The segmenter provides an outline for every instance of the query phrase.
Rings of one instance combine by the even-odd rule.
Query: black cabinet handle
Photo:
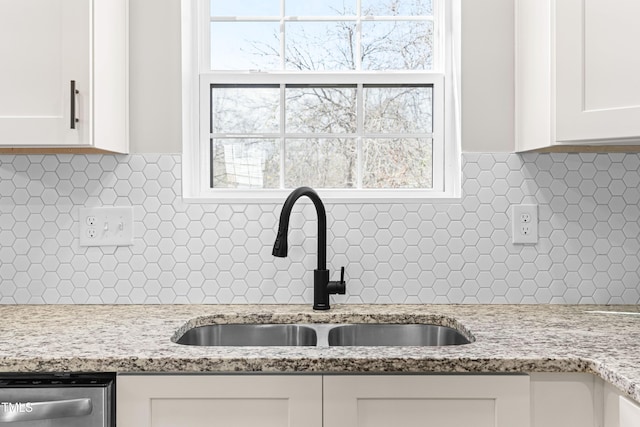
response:
[[[76,95],[80,93],[76,88],[76,81],[71,79],[70,84],[70,129],[76,129],[76,123],[80,120],[76,116]]]

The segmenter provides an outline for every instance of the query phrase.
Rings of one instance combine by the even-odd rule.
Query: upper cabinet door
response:
[[[91,0],[0,0],[0,146],[64,146],[85,145],[90,142],[90,86]],[[76,94],[71,93],[71,81],[75,81]],[[79,121],[72,126],[72,110]]]
[[[640,0],[556,0],[556,105],[557,109],[556,140],[560,143],[579,141],[611,141],[620,143],[627,139],[640,139],[640,26],[636,23],[640,13]]]

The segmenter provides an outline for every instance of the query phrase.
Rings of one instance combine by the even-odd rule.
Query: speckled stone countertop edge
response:
[[[586,373],[598,376],[640,403],[640,323],[640,306],[495,305],[337,305],[328,312],[314,312],[308,305],[112,305],[17,305],[0,307],[0,372],[107,372],[130,373],[389,373]],[[216,323],[386,323],[429,323],[452,327],[477,340],[473,344],[445,347],[334,347],[328,348],[264,347],[198,347],[177,345],[174,340],[191,327]]]

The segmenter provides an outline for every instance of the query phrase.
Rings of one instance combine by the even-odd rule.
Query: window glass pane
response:
[[[306,87],[298,88],[286,87],[286,132],[291,133],[354,133],[356,129],[356,88],[316,87]]]
[[[262,88],[258,87],[212,87],[211,91],[212,101],[212,107],[211,128],[213,133],[275,133],[279,131],[279,107],[280,101],[279,88],[275,87]]]
[[[423,139],[406,138],[402,139],[364,139],[363,144],[363,188],[433,188],[432,169],[433,164],[432,155],[432,139]]]
[[[280,0],[242,0],[238,1],[222,0],[210,0],[210,8],[212,16],[280,16]]]
[[[313,71],[322,70],[355,70],[356,58],[356,35],[355,22],[336,22],[289,22],[285,24],[285,55],[286,69],[291,70]]]
[[[356,173],[357,157],[356,141],[352,138],[338,138],[334,139],[321,139],[287,140],[285,147],[285,187],[290,188],[301,186],[308,186],[320,188],[342,188],[355,187],[357,183]]]
[[[428,21],[364,21],[362,25],[362,70],[432,70],[433,52],[433,23]]]
[[[369,16],[385,16],[416,15],[429,16],[433,14],[433,9],[432,0],[362,0],[362,15]]]
[[[364,126],[365,132],[372,133],[390,132],[395,133],[432,133],[432,110],[433,104],[431,87],[378,87],[364,86],[365,114]]]
[[[325,0],[321,1],[307,0],[286,0],[285,5],[285,15],[292,16],[333,16],[337,15],[341,16],[348,15],[352,16],[356,14],[356,0]]]
[[[269,139],[213,139],[212,143],[213,155],[213,166],[212,171],[214,188],[279,188],[280,152],[277,140]]]
[[[275,22],[212,22],[211,27],[211,70],[248,70],[252,69],[267,70],[280,69],[280,42],[279,23]]]

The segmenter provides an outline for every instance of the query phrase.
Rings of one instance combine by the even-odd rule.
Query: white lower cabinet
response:
[[[123,375],[117,377],[117,401],[116,406],[118,427],[209,427],[213,426],[238,427],[322,427],[322,376],[282,375],[149,375],[133,376]]]
[[[124,375],[117,378],[117,427],[206,427],[212,426],[255,427],[372,427],[396,425],[406,427],[432,425],[440,427],[529,427],[529,377],[524,375],[250,375]]]
[[[604,388],[604,427],[640,427],[640,405],[632,401],[611,385],[606,384]]]
[[[354,427],[419,427],[640,427],[640,406],[614,387],[594,375],[573,373],[534,373],[526,375],[300,375],[119,375],[117,381],[117,427]]]
[[[619,396],[618,403],[618,407],[619,423],[617,427],[636,427],[640,426],[640,406],[639,406],[623,396]]]
[[[529,427],[529,377],[525,375],[406,375],[379,376],[324,376],[324,427],[384,427],[395,426],[410,427],[427,426],[450,427]]]
[[[605,382],[600,378],[590,374],[554,373],[530,373],[531,383],[531,427],[640,427],[640,406],[631,400],[615,387]]]
[[[574,373],[531,373],[530,377],[531,383],[531,427],[601,427],[602,397],[602,391],[603,381],[593,375]]]

